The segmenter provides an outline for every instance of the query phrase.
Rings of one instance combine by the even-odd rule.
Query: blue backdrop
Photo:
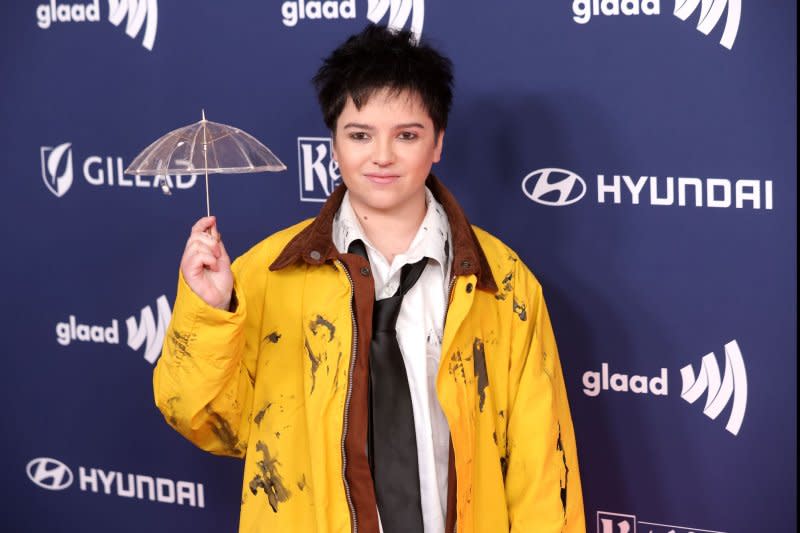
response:
[[[515,248],[543,284],[557,337],[578,439],[588,528],[599,533],[658,532],[794,532],[796,528],[796,221],[797,135],[796,2],[739,0],[617,0],[514,2],[394,0],[263,1],[45,0],[2,4],[0,83],[0,167],[6,188],[1,197],[4,370],[1,374],[4,531],[233,531],[237,528],[242,462],[201,453],[167,426],[152,403],[151,376],[174,295],[178,264],[189,228],[206,211],[202,179],[172,177],[172,196],[120,172],[145,146],[167,131],[199,120],[202,108],[210,120],[236,125],[260,139],[287,164],[286,173],[211,176],[212,205],[231,255],[238,255],[269,233],[314,214],[335,181],[323,125],[309,81],[324,55],[370,20],[412,28],[446,52],[455,64],[457,88],[442,162],[434,169],[462,203],[471,219]]]

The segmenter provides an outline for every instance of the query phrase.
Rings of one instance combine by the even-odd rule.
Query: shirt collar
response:
[[[429,188],[425,186],[426,213],[409,247],[403,254],[405,258],[404,263],[414,263],[425,257],[435,259],[442,269],[443,278],[447,279],[450,263],[452,242],[450,228],[444,208],[435,198]],[[346,253],[351,243],[355,240],[362,240],[366,246],[377,252],[377,248],[368,239],[354,211],[347,191],[344,195],[342,202],[334,217],[333,226],[333,242],[340,253]]]
[[[486,257],[470,224],[461,208],[452,194],[432,173],[426,181],[426,185],[443,207],[450,226],[452,237],[452,265],[453,273],[458,276],[473,274],[477,276],[476,288],[496,293],[498,288]],[[332,193],[321,209],[316,218],[302,223],[303,227],[295,234],[280,252],[278,256],[269,266],[270,270],[277,271],[299,262],[303,262],[309,265],[317,265],[338,259],[339,253],[333,243],[332,232],[333,219],[347,189],[342,182]]]

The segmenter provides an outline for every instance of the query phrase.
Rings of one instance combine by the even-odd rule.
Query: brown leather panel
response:
[[[453,271],[455,275],[462,275],[477,274],[477,288],[491,292],[497,292],[498,288],[494,280],[490,267],[471,226],[465,214],[453,195],[432,173],[427,179],[426,184],[438,202],[440,202],[445,210],[451,230],[453,241]]]
[[[447,506],[445,524],[445,533],[455,533],[457,511],[457,483],[455,467],[454,451],[451,438],[448,465],[448,479]]]
[[[454,258],[453,269],[454,275],[464,275],[477,274],[477,288],[491,292],[497,292],[498,288],[494,280],[491,269],[469,222],[460,206],[453,196],[432,173],[426,180],[426,184],[434,196],[442,205],[447,215],[453,238],[453,252]],[[332,193],[321,209],[317,217],[290,241],[269,268],[274,271],[279,270],[302,259],[309,264],[320,264],[336,258],[338,253],[332,240],[333,219],[343,199],[346,188],[343,182]]]
[[[269,268],[273,271],[277,271],[302,259],[309,264],[321,264],[328,260],[337,259],[338,253],[333,242],[332,230],[334,217],[341,203],[347,188],[342,183],[331,194],[320,210],[317,216],[312,222],[290,240],[281,253]],[[318,252],[319,257],[313,257],[311,252]]]
[[[358,335],[353,373],[351,377],[352,385],[348,416],[349,423],[345,443],[347,462],[345,474],[350,490],[351,497],[358,523],[358,531],[368,533],[379,533],[376,497],[366,452],[368,417],[369,350],[372,325],[372,310],[375,293],[373,277],[370,270],[368,275],[362,275],[362,269],[370,267],[367,259],[355,254],[341,254],[338,258],[344,263],[353,281],[354,300],[353,304],[356,317]]]

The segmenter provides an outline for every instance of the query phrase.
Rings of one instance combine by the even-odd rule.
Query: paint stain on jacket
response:
[[[276,332],[278,331],[274,331],[272,332],[263,338],[264,342],[273,343],[278,343],[281,337],[282,336]]]
[[[459,375],[464,383],[466,383],[466,374],[464,369],[464,365],[461,353],[457,351],[458,352],[453,353],[448,364],[448,371],[453,377],[456,382]]]
[[[253,495],[257,495],[258,489],[262,489],[266,495],[273,512],[277,513],[278,509],[278,504],[287,501],[291,495],[289,491],[285,486],[281,477],[277,469],[278,463],[277,459],[271,457],[267,446],[262,441],[258,441],[256,445],[256,450],[261,452],[263,456],[262,460],[257,461],[256,465],[260,471],[260,474],[256,474],[249,484],[249,487]]]
[[[167,399],[166,403],[168,414],[167,418],[171,426],[177,429],[178,425],[178,420],[176,414],[175,403],[180,401],[180,396],[174,396]]]
[[[305,339],[305,345],[307,352],[309,358],[311,363],[311,376],[312,380],[310,394],[314,393],[316,378],[316,373],[319,367],[320,362],[320,358],[315,356],[309,344],[307,339]]]
[[[473,364],[475,377],[477,378],[477,386],[479,397],[479,408],[481,412],[483,412],[486,395],[485,389],[488,385],[488,378],[485,355],[485,347],[483,341],[476,337],[473,342]]]
[[[327,320],[321,315],[317,315],[316,320],[309,323],[309,327],[315,336],[320,326],[324,327],[328,330],[329,334],[329,341],[332,341],[334,339],[336,328],[331,322]]]
[[[242,456],[242,450],[239,445],[235,434],[231,428],[230,423],[208,405],[204,408],[210,418],[209,423],[211,430],[224,446],[235,455]]]
[[[497,300],[504,301],[508,295],[513,291],[512,278],[513,280],[513,272],[509,272],[503,279],[501,283],[502,290],[495,294],[495,297]]]
[[[272,402],[267,402],[256,414],[253,420],[259,427],[266,413],[272,405]]]
[[[192,355],[187,347],[194,338],[195,338],[196,334],[182,333],[173,329],[168,339],[168,341],[171,345],[176,356],[192,358]]]
[[[566,514],[567,496],[567,485],[569,469],[567,465],[565,452],[562,444],[560,422],[558,426],[557,450],[561,453],[563,464],[563,479],[560,480],[560,494],[564,513]]]
[[[518,302],[515,297],[513,304],[513,312],[518,315],[521,321],[526,321],[527,319],[526,304]]]

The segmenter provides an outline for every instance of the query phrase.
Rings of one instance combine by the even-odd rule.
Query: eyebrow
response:
[[[366,130],[371,131],[375,130],[375,127],[366,124],[350,122],[343,126],[343,129],[353,128],[356,129],[362,129]],[[422,123],[412,122],[408,123],[399,124],[393,127],[393,129],[402,129],[415,128],[424,129],[425,127]]]

